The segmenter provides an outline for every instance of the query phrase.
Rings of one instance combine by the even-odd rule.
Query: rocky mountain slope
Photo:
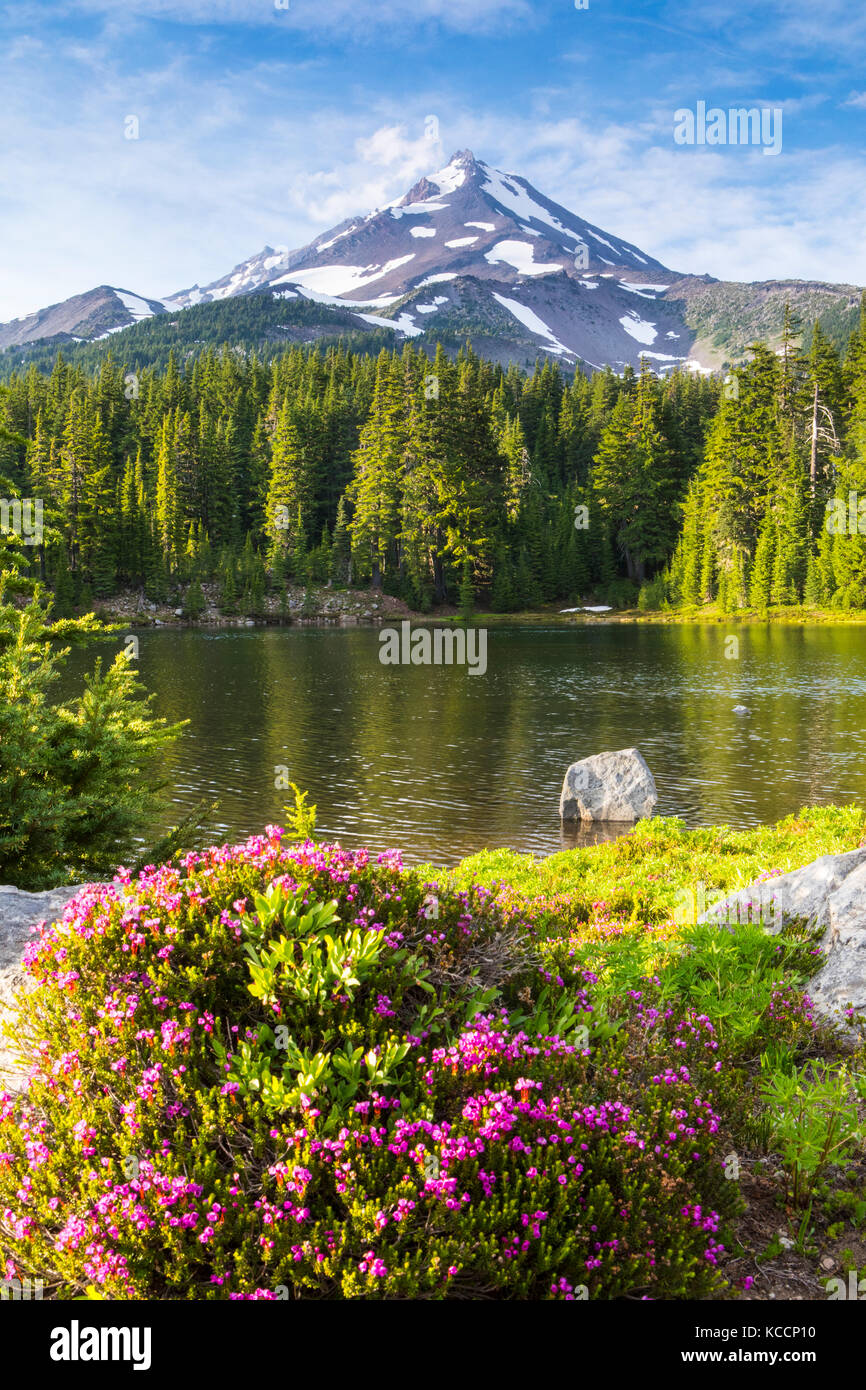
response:
[[[61,341],[96,341],[142,320],[167,311],[161,300],[145,299],[128,291],[102,285],[92,290],[41,310],[28,316],[0,325],[0,350],[34,341],[55,338]]]
[[[186,312],[214,306],[226,341],[250,342],[234,326],[231,302],[266,295],[268,325],[287,332],[287,341],[306,341],[347,332],[417,338],[454,347],[469,336],[478,352],[494,360],[530,365],[540,354],[555,357],[566,369],[637,366],[644,356],[659,373],[681,366],[708,371],[740,358],[754,338],[775,339],[788,300],[808,328],[819,317],[842,337],[857,311],[860,287],[801,281],[746,283],[722,282],[669,269],[642,250],[552,201],[517,174],[505,174],[463,151],[387,207],[347,220],[296,251],[268,246],[214,282],[176,292],[165,299],[147,299],[105,286],[0,328],[0,350],[34,343],[94,342],[142,320],[170,312],[179,347],[204,341],[187,330]],[[302,303],[316,307],[314,332],[292,332],[292,322],[310,325],[310,313],[293,313]],[[274,303],[288,322],[274,324]]]

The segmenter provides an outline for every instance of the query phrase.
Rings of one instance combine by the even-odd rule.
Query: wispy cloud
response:
[[[383,206],[465,146],[493,164],[525,175],[550,196],[679,270],[738,279],[792,277],[865,282],[866,159],[858,110],[866,101],[852,73],[812,72],[795,7],[768,0],[779,43],[756,7],[733,19],[707,0],[689,6],[646,0],[640,11],[652,24],[630,27],[600,1],[581,13],[562,0],[386,0],[374,7],[351,0],[292,0],[283,12],[268,0],[57,0],[49,7],[13,0],[0,17],[0,88],[5,96],[0,117],[0,321],[105,282],[156,296],[216,278],[267,242],[297,247],[349,216]],[[779,159],[763,159],[759,149],[681,149],[673,144],[673,110],[700,97],[720,106],[771,103],[785,110],[785,145]],[[140,139],[125,139],[125,119],[137,116]],[[838,0],[827,0],[821,15],[844,17]],[[702,42],[691,33],[704,19]]]
[[[231,24],[259,27],[280,24],[310,33],[350,32],[355,36],[379,34],[384,30],[434,24],[461,33],[487,33],[504,23],[529,23],[534,21],[533,6],[529,0],[378,0],[374,3],[359,4],[357,0],[123,0],[123,9],[130,15],[188,25],[207,26]],[[117,0],[66,0],[67,8],[83,14],[103,14],[117,11]]]

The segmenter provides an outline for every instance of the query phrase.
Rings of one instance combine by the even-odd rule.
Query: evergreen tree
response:
[[[460,616],[466,621],[470,620],[475,610],[475,591],[473,579],[471,562],[467,556],[464,560],[462,569],[459,596],[459,608]]]
[[[397,363],[383,350],[379,359],[371,414],[362,431],[359,447],[355,456],[355,475],[350,489],[354,510],[351,526],[353,547],[358,554],[363,573],[370,575],[373,587],[381,587],[383,569],[390,563],[397,566],[397,539],[400,528],[400,499],[407,435],[401,376]]]
[[[768,510],[757,544],[751,574],[749,592],[749,604],[760,613],[766,613],[770,604],[774,578],[774,562],[776,545],[775,526],[772,513]]]
[[[159,805],[159,766],[182,727],[154,718],[124,651],[104,673],[98,660],[79,697],[61,703],[50,697],[69,650],[56,648],[51,638],[96,633],[93,621],[63,623],[49,628],[50,606],[37,587],[23,608],[6,599],[6,583],[15,582],[16,571],[6,568],[0,578],[0,678],[5,696],[0,707],[0,876],[30,890],[106,877],[123,857],[137,857],[137,840]]]
[[[306,546],[306,537],[303,533],[302,518],[311,500],[309,484],[309,462],[298,425],[288,399],[280,409],[272,442],[271,466],[266,505],[265,531],[270,543],[268,555],[271,564],[279,551],[284,560],[293,559],[296,569],[298,549]]]
[[[191,582],[186,593],[184,603],[184,612],[187,617],[194,621],[200,617],[206,605],[199,578],[194,577]]]
[[[676,481],[671,472],[669,447],[661,431],[659,388],[647,362],[644,358],[641,373],[632,395],[623,395],[614,408],[610,422],[603,434],[593,467],[592,480],[599,501],[625,560],[628,577],[643,581],[647,564],[658,564],[668,559],[675,542],[674,509],[677,499]]]
[[[345,496],[341,496],[339,500],[330,560],[330,577],[333,583],[339,587],[343,587],[348,583],[349,577],[351,553],[351,540],[347,521]]]

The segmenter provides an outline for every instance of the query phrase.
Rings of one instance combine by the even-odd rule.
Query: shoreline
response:
[[[404,601],[375,589],[322,589],[317,590],[291,589],[284,609],[272,594],[264,602],[265,611],[254,615],[223,612],[216,603],[209,603],[201,614],[192,618],[175,604],[153,602],[129,591],[93,603],[93,612],[104,621],[138,627],[250,629],[260,627],[325,626],[354,627],[409,619],[414,625],[465,624],[476,627],[633,625],[734,627],[739,626],[866,626],[866,609],[845,611],[790,606],[762,613],[746,609],[731,614],[710,608],[668,610],[611,609],[607,612],[564,611],[554,607],[505,613],[477,610],[465,619],[453,605],[423,613],[410,608]]]

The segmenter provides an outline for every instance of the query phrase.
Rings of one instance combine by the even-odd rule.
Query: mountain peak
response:
[[[476,166],[478,162],[475,157],[473,152],[467,148],[456,152],[452,155],[449,161],[449,166],[457,164],[467,167]]]
[[[409,206],[431,200],[446,194],[456,192],[458,188],[472,186],[483,176],[483,171],[471,150],[463,150],[455,153],[445,167],[429,175],[423,175],[403,197],[388,205],[388,208]]]

